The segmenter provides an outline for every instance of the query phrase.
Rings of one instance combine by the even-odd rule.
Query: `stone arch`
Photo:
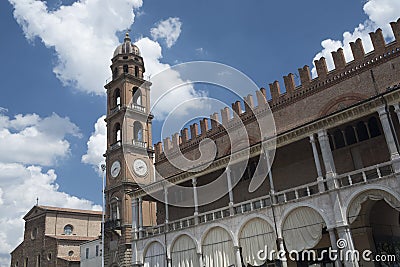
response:
[[[259,259],[257,252],[264,250],[267,246],[267,250],[272,251],[272,250],[277,251],[276,242],[277,238],[276,229],[273,224],[272,224],[262,216],[256,216],[247,219],[240,227],[237,235],[239,244],[241,248],[242,255],[245,265],[258,266],[264,265],[265,260]]]
[[[203,235],[201,244],[202,248],[203,262],[206,267],[223,266],[230,266],[236,263],[236,259],[234,249],[237,245],[237,241],[234,245],[234,237],[231,231],[230,232],[227,228],[220,225],[213,225],[207,229]]]
[[[201,237],[200,242],[200,246],[202,246],[207,235],[212,229],[219,227],[226,231],[229,235],[231,238],[235,247],[236,245],[237,247],[238,243],[236,236],[234,236],[233,232],[227,228],[227,226],[220,223],[212,223],[214,224],[210,224],[209,227],[206,228]]]
[[[172,249],[175,243],[181,236],[185,235],[192,239],[195,244],[197,253],[201,253],[201,245],[197,239],[190,233],[188,231],[184,231],[182,232],[176,233],[172,238],[170,243],[167,246],[167,253],[169,258],[171,254],[171,249]]]
[[[163,250],[163,252],[166,256],[165,245],[163,243],[158,240],[152,240],[146,244],[143,250],[143,252],[141,256],[141,260],[144,264],[145,263],[146,257],[149,249],[153,246],[161,246]],[[166,264],[165,262],[165,267],[166,266],[167,266]],[[164,266],[164,265],[160,265],[163,266]]]
[[[346,93],[348,94],[343,94],[337,97],[332,99],[326,103],[319,113],[319,117],[327,115],[341,109],[342,109],[364,100],[368,98],[365,95],[357,93]]]
[[[372,200],[383,200],[390,206],[396,210],[400,212],[400,196],[393,191],[391,189],[379,186],[364,188],[353,193],[348,199],[344,206],[346,218],[345,219],[347,225],[355,221],[351,218],[356,218],[360,212],[362,204],[369,199]]]
[[[326,219],[319,210],[311,206],[305,205],[300,205],[287,211],[282,218],[280,228],[281,226],[281,234],[284,240],[286,247],[288,251],[302,251],[306,249],[312,249],[321,241],[323,233],[323,227],[326,226]]]
[[[254,219],[260,219],[266,221],[269,225],[275,229],[274,226],[274,222],[268,217],[264,215],[260,214],[250,214],[244,217],[240,222],[239,226],[234,233],[235,236],[239,237],[239,236],[241,232],[248,222],[249,222]]]
[[[131,104],[135,104],[138,105],[143,106],[143,94],[144,94],[141,87],[135,86],[132,89],[132,95]]]
[[[133,123],[133,127],[134,139],[136,141],[144,142],[144,137],[143,132],[144,134],[144,128],[141,122],[140,121],[136,121]]]
[[[332,228],[332,224],[330,219],[327,215],[326,213],[327,211],[317,207],[312,204],[306,203],[300,203],[292,206],[283,212],[283,213],[281,217],[277,222],[278,235],[282,233],[282,228],[285,221],[292,211],[297,210],[295,209],[304,207],[313,209],[315,211],[321,216],[325,223],[327,228]]]
[[[198,245],[195,239],[191,235],[180,233],[174,237],[174,238],[170,243],[167,248],[167,254],[169,259],[171,259],[171,265],[174,266],[186,266],[189,262],[195,266],[199,264],[198,251]],[[175,245],[179,246],[174,252]],[[183,241],[183,243],[179,243],[179,241]]]

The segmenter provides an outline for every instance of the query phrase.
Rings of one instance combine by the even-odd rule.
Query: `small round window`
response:
[[[72,250],[68,252],[68,256],[73,256],[74,254],[74,252]]]
[[[64,228],[64,234],[67,235],[72,235],[73,230],[73,226],[71,225],[66,225]]]

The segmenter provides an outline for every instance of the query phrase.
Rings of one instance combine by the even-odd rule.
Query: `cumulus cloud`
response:
[[[101,171],[100,165],[104,163],[104,159],[103,155],[106,149],[106,124],[104,120],[106,116],[101,116],[97,121],[94,126],[95,130],[90,137],[87,143],[87,153],[82,156],[82,163],[93,165],[96,170],[100,175]]]
[[[368,18],[367,20],[360,24],[351,32],[347,31],[343,33],[343,40],[337,40],[327,39],[321,42],[322,50],[313,58],[316,60],[322,57],[326,57],[327,64],[329,70],[334,69],[334,64],[330,52],[335,51],[339,48],[343,48],[346,60],[347,61],[351,61],[353,57],[349,43],[354,41],[359,38],[363,41],[364,48],[366,52],[373,50],[372,43],[369,36],[369,32],[375,31],[378,27],[382,29],[385,38],[388,42],[394,38],[389,23],[398,19],[399,15],[398,10],[400,10],[400,1],[386,0],[369,0],[364,4],[363,9]],[[312,70],[313,77],[317,76],[315,66]]]
[[[171,112],[171,107],[175,107],[183,102],[204,96],[204,92],[195,89],[193,84],[186,80],[182,79],[180,73],[174,69],[170,69],[171,65],[167,64],[161,63],[162,55],[162,49],[159,43],[146,37],[139,40],[135,43],[141,50],[145,65],[146,71],[150,76],[150,81],[153,82],[151,93],[151,98],[152,106],[156,108],[151,111],[154,115],[156,120],[164,120],[167,115]],[[190,112],[194,112],[205,108],[204,103],[201,101],[193,102],[193,105],[191,105],[179,110],[178,114],[183,116]],[[183,85],[175,90],[171,90],[177,85]],[[164,72],[163,75],[157,75],[161,72]]]
[[[142,0],[80,0],[68,6],[62,5],[55,10],[50,11],[45,1],[31,0],[8,0],[14,6],[14,17],[21,26],[27,39],[32,41],[36,38],[40,39],[46,47],[54,49],[58,59],[57,63],[53,70],[57,77],[65,85],[69,85],[82,91],[100,95],[104,93],[103,85],[110,74],[108,67],[113,50],[119,43],[116,33],[126,29],[132,25],[135,16],[133,10],[142,6]]]
[[[7,163],[38,164],[45,166],[54,165],[58,159],[68,156],[70,149],[70,143],[64,138],[69,135],[80,137],[79,128],[67,118],[62,118],[53,113],[50,117],[42,118],[35,114],[17,115],[12,119],[0,113],[0,152],[0,162]]]
[[[51,11],[45,1],[31,0],[8,0],[14,7],[14,17],[21,26],[27,39],[32,41],[38,38],[48,47],[54,49],[59,60],[53,70],[62,83],[85,92],[103,95],[104,91],[103,86],[106,79],[110,76],[109,65],[113,51],[119,43],[116,33],[130,27],[134,21],[135,15],[133,11],[138,12],[143,3],[142,0],[117,0],[113,1],[101,0],[80,0],[68,6],[62,5]],[[162,49],[158,42],[145,37],[137,41],[145,61],[146,75],[153,75],[171,66],[162,62]],[[157,23],[155,28],[151,29],[151,34],[154,39],[165,39],[167,46],[171,47],[177,40],[181,32],[181,20],[175,17]],[[156,114],[156,119],[162,120],[165,116],[164,111],[168,111],[171,106],[176,106],[183,100],[200,95],[191,85],[179,89],[179,97],[171,94],[168,101],[164,101],[158,105],[161,111]],[[176,72],[172,72],[167,84],[175,84],[180,75]],[[163,94],[160,90],[152,89],[152,100],[159,98],[157,94]],[[152,87],[157,89],[157,83]]]
[[[165,39],[166,44],[168,48],[172,47],[176,42],[181,32],[181,28],[182,24],[179,18],[175,17],[171,17],[167,19],[162,21],[161,21],[156,24],[156,27],[151,29],[151,34],[153,39],[156,40],[161,39]]]
[[[56,181],[57,176],[52,168],[44,173],[40,166],[25,166],[21,164],[13,163],[0,163],[0,214],[2,214],[0,221],[0,237],[2,241],[0,244],[0,254],[6,255],[22,241],[22,237],[24,226],[24,222],[22,218],[25,214],[35,203],[38,196],[40,204],[61,207],[102,210],[100,206],[95,206],[92,202],[72,196],[66,193],[59,191]],[[5,265],[9,264],[9,260]]]
[[[15,248],[22,239],[24,224],[22,217],[35,204],[37,196],[40,200],[40,204],[44,205],[85,209],[102,209],[88,200],[82,199],[60,191],[56,182],[57,176],[54,169],[43,170],[43,166],[51,166],[57,163],[57,159],[68,157],[70,144],[66,136],[80,137],[79,128],[67,118],[63,118],[54,113],[48,117],[42,118],[36,114],[19,114],[12,118],[0,113],[0,161],[0,225],[3,225],[0,229],[0,266],[9,266],[9,252]]]

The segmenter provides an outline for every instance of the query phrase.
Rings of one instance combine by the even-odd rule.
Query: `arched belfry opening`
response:
[[[121,93],[119,88],[117,88],[114,93],[114,107],[119,107],[121,104]]]
[[[141,123],[137,121],[135,121],[133,126],[134,130],[134,140],[137,141],[143,142],[143,128]]]
[[[134,87],[132,90],[132,102],[135,106],[136,105],[142,106],[142,95],[141,91],[139,87]]]
[[[135,66],[135,77],[139,77],[139,67],[137,66]]]
[[[114,142],[112,143],[116,143],[121,142],[122,138],[121,126],[118,122],[115,126],[114,131]]]

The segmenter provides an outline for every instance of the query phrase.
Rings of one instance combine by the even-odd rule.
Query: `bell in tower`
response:
[[[131,262],[132,215],[131,200],[128,193],[136,189],[141,185],[149,184],[154,180],[153,153],[151,131],[153,117],[150,111],[150,82],[144,80],[145,66],[138,47],[132,43],[128,33],[126,33],[123,43],[116,48],[111,61],[112,79],[105,86],[107,93],[107,115],[106,120],[107,128],[106,173],[106,182],[105,195],[106,199],[105,222],[105,266],[130,266]],[[143,211],[142,226],[149,226],[155,224],[155,207],[152,203],[143,201],[142,206]]]

